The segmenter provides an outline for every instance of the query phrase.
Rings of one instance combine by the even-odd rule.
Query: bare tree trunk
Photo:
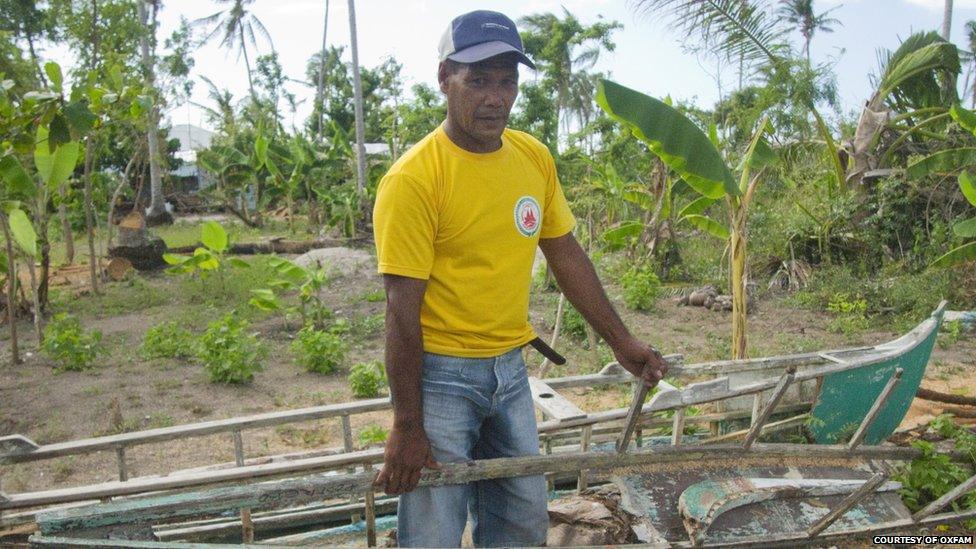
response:
[[[67,215],[66,199],[67,195],[66,190],[66,184],[62,184],[59,188],[60,201],[58,210],[65,242],[66,252],[66,259],[68,264],[73,264],[75,254],[74,243],[74,238],[70,222]]]
[[[8,279],[7,290],[7,320],[9,325],[11,348],[11,364],[20,364],[16,323],[16,298],[15,287],[19,282],[16,269],[12,240],[7,222],[6,216],[0,210],[0,220],[4,233],[7,258]]]
[[[85,218],[89,252],[89,266],[92,291],[99,294],[98,279],[98,258],[95,247],[94,230],[95,225],[92,198],[92,188],[91,181],[94,157],[93,135],[89,135],[86,141],[84,172],[84,200]]]
[[[949,41],[951,32],[951,26],[953,6],[953,0],[944,0],[944,11],[941,36],[944,40]]]
[[[362,86],[358,53],[355,12],[355,0],[348,0],[352,63],[353,68],[355,116],[356,124],[357,156],[357,194],[361,201],[365,191],[366,164],[364,138],[365,130],[364,126],[363,103]]]
[[[161,159],[158,138],[159,112],[158,99],[154,98],[152,106],[148,114],[147,127],[147,135],[149,154],[150,176],[150,203],[146,218],[147,225],[153,226],[172,222],[172,217],[166,209],[163,194],[160,164]],[[157,8],[154,1],[151,22],[145,3],[153,0],[138,0],[139,17],[143,25],[149,28],[140,37],[140,47],[147,88],[155,95],[155,76],[154,65],[155,35],[157,23]],[[149,33],[153,33],[151,43]]]
[[[319,68],[317,83],[315,103],[317,111],[317,126],[316,137],[317,141],[321,142],[323,136],[324,108],[325,73],[326,65],[327,43],[327,31],[330,1],[326,0],[325,5],[325,9],[322,39],[322,45],[320,53]]]

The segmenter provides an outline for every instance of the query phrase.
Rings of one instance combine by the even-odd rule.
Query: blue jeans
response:
[[[520,348],[496,357],[481,359],[462,358],[424,353],[422,381],[424,425],[435,459],[440,463],[461,463],[476,459],[534,455],[540,453],[534,407]],[[547,485],[543,475],[483,480],[467,484],[416,489],[400,496],[398,510],[398,542],[400,547],[458,547],[470,512],[474,527],[473,539],[476,546],[538,546],[544,544],[549,524],[547,509]]]

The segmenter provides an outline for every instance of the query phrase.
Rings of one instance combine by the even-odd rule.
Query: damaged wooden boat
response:
[[[586,413],[557,391],[567,388],[632,383],[632,376],[613,363],[597,374],[529,381],[541,418],[542,455],[451,464],[423,474],[421,485],[433,486],[528,474],[548,474],[554,488],[613,483],[629,523],[628,542],[680,547],[707,546],[791,545],[836,540],[976,518],[976,511],[942,511],[976,486],[976,475],[914,515],[905,508],[890,477],[896,465],[921,455],[917,449],[882,444],[901,422],[922,379],[943,316],[944,302],[926,319],[899,339],[879,345],[768,358],[684,365],[678,356],[668,357],[676,381],[662,382],[646,404],[638,405],[630,423],[627,409]],[[44,445],[16,435],[0,438],[0,464],[36,462],[62,456],[108,451],[116,453],[118,481],[24,493],[0,493],[0,542],[18,535],[36,546],[99,547],[204,547],[215,541],[274,546],[339,543],[357,534],[369,545],[377,544],[377,516],[395,511],[395,498],[376,498],[372,484],[383,455],[381,447],[354,451],[349,416],[389,408],[388,398],[284,411]],[[153,477],[128,478],[126,448],[225,432],[235,451],[235,462]],[[246,430],[333,417],[343,425],[344,448],[277,456],[247,457],[242,440]],[[760,437],[787,430],[804,433],[813,444],[762,441]],[[338,529],[322,526],[354,517],[354,525]],[[657,430],[671,431],[667,437],[646,436]],[[949,454],[950,459],[967,462],[968,456]],[[635,443],[630,443],[630,426],[636,426]]]

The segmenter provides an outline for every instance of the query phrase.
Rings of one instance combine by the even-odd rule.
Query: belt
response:
[[[537,337],[528,343],[549,360],[558,365],[562,365],[566,363],[566,359],[547,344],[540,338]]]

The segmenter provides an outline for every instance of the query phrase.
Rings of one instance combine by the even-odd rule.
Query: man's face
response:
[[[439,85],[447,100],[449,119],[454,131],[465,141],[470,140],[471,144],[493,150],[497,145],[508,120],[509,115],[518,93],[518,76],[517,61],[514,56],[502,54],[473,64],[458,64],[458,69],[452,72],[448,64],[442,63],[439,70]],[[458,143],[464,147],[467,143]]]

